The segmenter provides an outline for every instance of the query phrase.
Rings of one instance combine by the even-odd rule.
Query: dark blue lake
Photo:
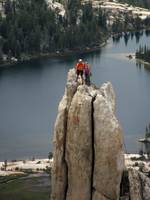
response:
[[[145,128],[150,122],[150,71],[142,66],[138,68],[134,59],[130,60],[125,56],[131,53],[135,53],[136,49],[141,45],[150,44],[150,37],[144,33],[137,38],[136,36],[125,38],[123,37],[114,42],[110,39],[107,45],[97,52],[83,55],[79,55],[62,58],[49,58],[36,60],[22,64],[18,64],[8,68],[0,68],[0,160],[8,159],[31,158],[32,156],[39,157],[48,157],[48,152],[52,150],[52,143],[53,129],[57,111],[58,104],[64,92],[67,74],[68,70],[74,66],[78,58],[81,57],[89,62],[92,68],[92,81],[99,86],[104,82],[111,81],[114,87],[116,93],[117,109],[117,116],[123,128],[126,146],[128,152],[138,152],[140,147],[137,140],[144,136]]]

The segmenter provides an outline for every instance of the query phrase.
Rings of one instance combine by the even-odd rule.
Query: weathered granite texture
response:
[[[128,170],[129,178],[129,184],[130,188],[129,186],[130,198],[132,200],[150,200],[150,178],[145,175],[143,174],[145,173],[142,173],[132,168]]]
[[[65,93],[59,105],[58,113],[54,130],[54,162],[52,172],[52,189],[51,200],[119,200],[121,178],[124,167],[123,142],[123,133],[115,114],[115,95],[111,83],[104,83],[101,88],[97,88],[93,85],[89,87],[85,85],[78,85],[76,82],[76,75],[74,69],[69,70]]]

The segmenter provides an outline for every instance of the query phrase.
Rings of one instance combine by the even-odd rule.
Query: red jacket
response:
[[[85,66],[85,63],[84,62],[80,62],[76,64],[76,70],[80,70],[80,71],[84,70]]]

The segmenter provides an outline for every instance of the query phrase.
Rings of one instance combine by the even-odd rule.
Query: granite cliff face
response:
[[[123,143],[123,135],[118,121],[115,115],[115,95],[111,83],[104,83],[101,88],[97,88],[94,86],[78,85],[76,81],[75,69],[69,70],[65,93],[59,105],[58,113],[54,130],[54,161],[52,171],[52,189],[51,200],[119,200],[120,190],[120,185],[124,166]]]

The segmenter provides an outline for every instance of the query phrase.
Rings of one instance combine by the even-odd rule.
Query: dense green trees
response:
[[[0,62],[2,62],[2,55],[5,54],[10,58],[13,56],[19,59],[22,59],[28,57],[28,55],[37,55],[41,53],[45,53],[54,52],[58,51],[61,52],[69,50],[81,50],[87,47],[91,47],[95,46],[105,39],[108,33],[107,28],[107,17],[104,11],[100,10],[102,9],[93,10],[91,3],[81,4],[81,0],[70,0],[66,1],[60,0],[61,4],[63,1],[66,11],[66,15],[64,16],[59,15],[58,12],[52,10],[48,6],[45,0],[6,0],[5,9],[5,13],[6,17],[2,18],[0,15]],[[115,33],[125,31],[129,31],[135,29],[139,29],[143,28],[144,24],[148,26],[150,25],[150,20],[148,17],[142,24],[139,18],[134,19],[126,13],[125,20],[119,19],[121,20],[116,19],[116,23],[114,20],[113,26],[109,30]]]
[[[25,0],[27,1],[21,0],[17,0],[14,6],[14,10],[11,2],[11,5],[7,6],[6,13],[6,18],[2,20],[0,27],[0,32],[2,36],[5,40],[3,48],[4,52],[5,53],[9,53],[7,52],[11,50],[12,54],[13,55],[18,57],[21,52],[28,53],[30,54],[33,53],[39,52],[44,50],[47,49],[47,43],[48,41],[45,42],[45,37],[44,39],[45,34],[49,35],[49,32],[51,32],[52,27],[55,31],[55,28],[50,26],[56,26],[54,22],[55,22],[55,14],[51,11],[49,11],[46,4],[44,0],[37,0],[39,1],[31,0]]]
[[[140,46],[138,50],[136,52],[136,58],[141,59],[145,61],[150,62],[150,49],[146,46],[142,47]]]
[[[124,13],[124,20],[120,19],[114,20],[112,27],[112,32],[117,33],[121,32],[134,31],[132,30],[138,31],[145,28],[145,27],[149,27],[150,25],[150,19],[148,18],[147,18],[144,20],[142,20],[139,16],[135,17],[131,16],[126,13],[125,15]]]
[[[25,55],[29,55],[41,53],[52,52],[58,50],[79,48],[92,45],[102,40],[103,36],[103,33],[106,29],[106,18],[103,12],[100,10],[98,16],[94,16],[92,6],[90,3],[85,5],[81,5],[80,0],[68,1],[68,4],[66,4],[66,17],[62,17],[48,7],[45,0],[17,0],[15,1],[7,0],[5,6],[5,11],[6,17],[4,18],[0,17],[0,35],[3,41],[0,48],[0,56],[2,50],[5,54],[21,58]]]
[[[146,8],[150,8],[150,1],[148,0],[118,0],[123,3],[127,3],[134,6],[145,7]]]
[[[67,10],[66,14],[67,12],[67,18],[68,24],[76,25],[77,21],[77,19],[79,16],[79,14],[81,6],[81,1],[79,0],[75,0],[71,1],[73,0],[68,0],[68,2],[66,6],[66,12]]]

